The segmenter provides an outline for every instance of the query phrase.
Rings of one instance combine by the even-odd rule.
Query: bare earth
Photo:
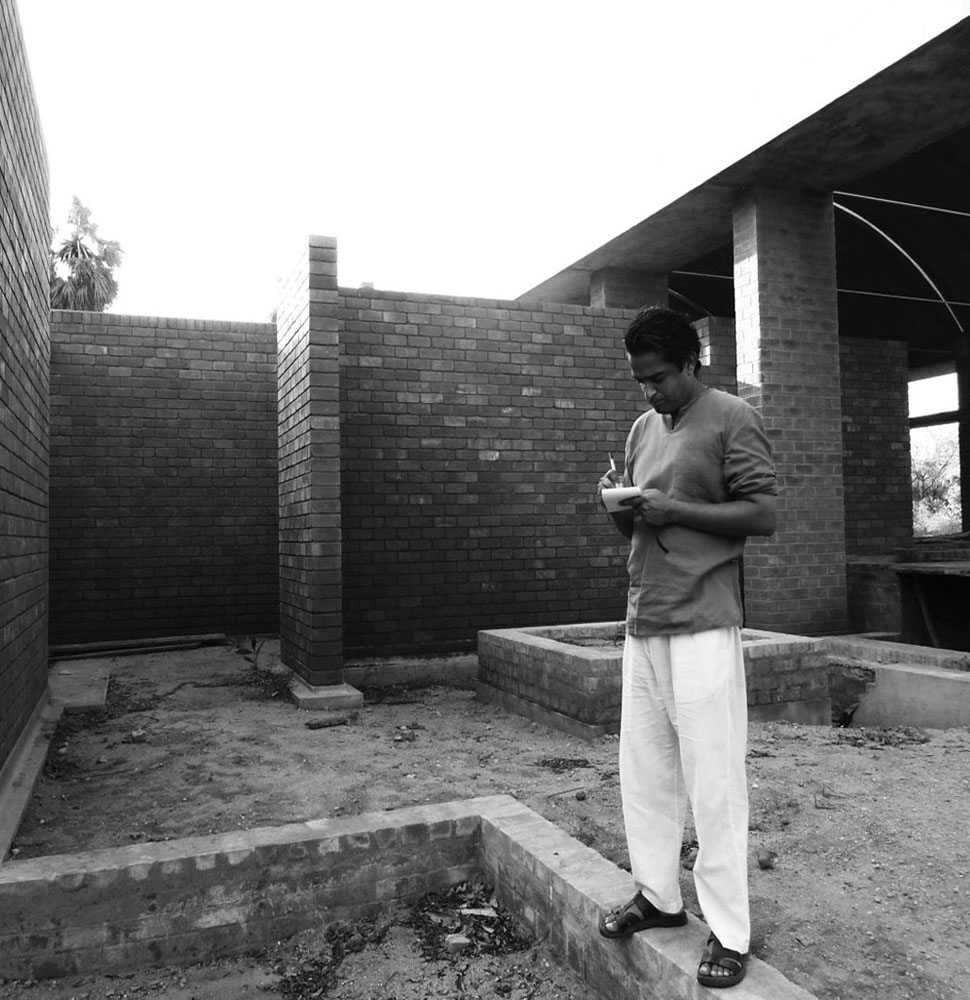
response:
[[[436,686],[366,691],[367,701],[343,725],[310,729],[318,715],[297,710],[280,694],[272,642],[254,658],[249,640],[224,646],[112,659],[109,704],[104,714],[65,717],[15,846],[18,858],[197,835],[500,793],[509,793],[622,867],[627,863],[620,811],[615,737],[586,744],[479,701],[469,689]],[[752,951],[823,1000],[966,998],[970,981],[970,730],[852,730],[777,724],[750,725]],[[52,983],[0,985],[0,998],[47,1000],[126,998],[338,997],[347,1000],[408,1000],[434,996],[579,1000],[588,991],[536,944],[508,952],[478,946],[455,957],[429,947],[418,909],[401,909],[374,925],[310,933],[261,955],[181,969],[152,969],[121,976],[78,977]],[[483,888],[472,884],[461,899],[432,901],[431,910],[453,916]],[[692,830],[685,837],[683,883],[687,907],[699,915],[689,870]],[[511,941],[515,929],[498,915],[487,938]]]

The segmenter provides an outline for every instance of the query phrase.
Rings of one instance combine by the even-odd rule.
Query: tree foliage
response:
[[[955,427],[934,428],[918,445],[914,437],[912,452],[912,490],[915,534],[920,535],[959,531],[961,518],[961,483],[958,448]]]
[[[50,308],[102,312],[112,303],[119,290],[113,271],[121,264],[123,253],[117,241],[101,239],[91,217],[91,212],[74,195],[66,229],[50,251]]]

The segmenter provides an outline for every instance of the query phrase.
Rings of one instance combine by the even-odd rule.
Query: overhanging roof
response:
[[[524,299],[589,303],[589,275],[603,268],[623,268],[670,275],[671,290],[712,313],[732,315],[732,209],[737,191],[756,185],[835,192],[840,324],[844,335],[898,336],[926,354],[912,362],[927,363],[935,351],[947,352],[953,336],[970,325],[970,17],[964,20],[668,205],[520,296]]]

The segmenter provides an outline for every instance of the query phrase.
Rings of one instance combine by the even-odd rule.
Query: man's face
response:
[[[633,376],[640,386],[649,405],[658,412],[664,414],[675,414],[696,393],[697,383],[693,375],[694,359],[690,358],[683,368],[679,368],[674,364],[663,359],[660,354],[653,352],[627,356]]]

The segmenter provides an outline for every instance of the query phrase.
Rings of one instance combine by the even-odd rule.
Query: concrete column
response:
[[[772,539],[750,539],[745,555],[746,615],[749,626],[805,634],[823,634],[846,630],[847,620],[841,403],[833,206],[830,194],[761,189],[753,189],[740,194],[734,210],[734,266],[739,394],[761,411],[774,451],[780,486],[778,529]]]
[[[590,280],[590,305],[595,308],[613,308],[638,309],[643,306],[652,305],[666,306],[668,302],[668,287],[666,275],[657,275],[635,270],[616,268],[605,268],[592,273]]]
[[[310,236],[309,243],[283,287],[277,315],[279,463],[280,632],[282,662],[294,671],[293,695],[300,705],[310,708],[335,708],[362,703],[361,693],[343,683],[342,652],[339,366],[339,337],[336,240]]]

